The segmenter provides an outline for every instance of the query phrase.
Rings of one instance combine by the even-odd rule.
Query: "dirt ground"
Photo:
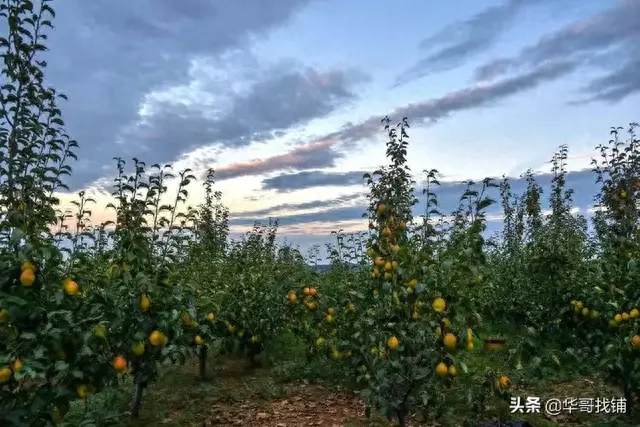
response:
[[[159,425],[170,426],[243,426],[286,427],[321,426],[325,427],[380,425],[384,424],[368,424],[363,403],[355,396],[345,391],[328,389],[322,385],[305,382],[279,383],[265,370],[248,371],[246,366],[237,361],[229,361],[214,368],[205,382],[197,379],[197,366],[170,368],[144,398],[142,414],[140,420],[127,423],[130,427]]]
[[[355,395],[344,390],[303,381],[282,382],[268,369],[251,369],[242,361],[235,360],[220,362],[211,368],[207,380],[203,381],[198,378],[197,360],[185,366],[167,367],[158,381],[144,397],[141,419],[124,423],[128,427],[166,426],[170,427],[189,426],[303,427],[308,426],[337,427],[388,427],[396,425],[378,417],[366,418],[364,405]],[[554,396],[583,394],[587,389],[598,395],[606,395],[609,391],[600,389],[590,379],[582,379],[569,384],[548,384],[543,391]],[[534,427],[601,425],[592,423],[583,417],[559,417],[553,418],[539,416],[527,418]],[[436,423],[421,423],[415,420],[408,420],[408,427],[433,427],[443,425]],[[451,420],[444,427],[455,427],[461,424]],[[537,395],[546,395],[539,390]]]
[[[229,425],[282,427],[315,426],[340,427],[348,423],[352,425],[363,425],[358,421],[365,421],[364,406],[358,399],[343,393],[330,392],[323,387],[318,385],[299,384],[291,390],[292,394],[288,397],[264,402],[246,401],[233,404],[218,402],[210,409],[209,418],[203,422],[203,426]]]

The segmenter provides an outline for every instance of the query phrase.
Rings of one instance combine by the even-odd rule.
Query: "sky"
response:
[[[454,210],[465,180],[507,175],[522,189],[520,175],[529,168],[542,174],[539,182],[548,189],[549,160],[562,143],[570,147],[569,182],[576,191],[576,208],[587,213],[597,188],[588,167],[598,145],[608,141],[610,128],[640,120],[640,0],[507,0],[442,2],[434,0],[404,0],[393,7],[385,0],[295,0],[222,2],[211,0],[66,0],[52,3],[56,14],[46,53],[48,82],[70,98],[61,106],[69,134],[80,143],[72,175],[66,182],[71,191],[59,195],[64,206],[82,189],[96,196],[98,206],[105,207],[116,169],[113,157],[173,165],[176,170],[191,168],[199,179],[212,167],[216,172],[216,186],[230,210],[233,235],[246,231],[256,221],[280,219],[280,237],[304,250],[331,240],[330,232],[340,229],[350,232],[366,229],[361,217],[366,204],[363,174],[385,164],[386,135],[379,121],[388,114],[394,124],[406,116],[411,124],[408,163],[420,183],[423,169],[436,169],[442,174],[441,207],[446,211]],[[194,205],[203,201],[201,182],[191,187],[189,202]],[[94,224],[111,218],[105,209],[94,209]],[[492,227],[500,225],[499,211],[491,212]]]

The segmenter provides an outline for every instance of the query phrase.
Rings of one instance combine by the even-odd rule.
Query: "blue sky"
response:
[[[68,194],[61,194],[62,203],[68,203],[81,188],[96,193],[99,204],[106,204],[105,190],[114,176],[114,155],[191,168],[201,177],[209,167],[217,170],[218,185],[233,214],[233,232],[242,233],[254,220],[280,217],[282,237],[305,248],[328,240],[331,229],[363,230],[360,214],[363,208],[361,173],[383,165],[385,136],[379,119],[388,114],[395,123],[406,115],[412,125],[408,164],[416,173],[436,167],[449,184],[441,189],[447,211],[455,208],[455,198],[463,189],[457,181],[506,174],[515,178],[527,169],[548,172],[548,161],[560,144],[568,144],[577,206],[586,213],[596,189],[591,175],[584,172],[597,145],[608,141],[610,126],[625,126],[640,118],[640,3],[636,0],[543,0],[461,1],[408,0],[392,5],[384,0],[280,0],[275,2],[192,0],[91,1],[54,2],[57,15],[47,54],[49,82],[71,98],[63,107],[69,131],[81,144]],[[200,203],[201,188],[193,187],[190,202]],[[94,221],[108,219],[101,212]],[[547,185],[548,177],[541,176],[541,184]]]

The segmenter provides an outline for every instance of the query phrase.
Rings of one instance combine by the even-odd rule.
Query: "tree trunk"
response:
[[[634,396],[634,394],[631,383],[630,385],[627,379],[624,385],[624,396],[626,400],[626,404],[625,413],[626,416],[631,417],[633,412]]]
[[[134,391],[131,415],[132,413],[132,418],[136,419],[139,418],[143,392],[146,385],[144,384],[138,383],[134,385]]]
[[[199,373],[200,377],[202,380],[206,379],[206,367],[207,351],[207,347],[205,346],[201,346],[199,356]]]
[[[406,427],[406,415],[404,411],[402,410],[397,410],[396,413],[400,427]]]

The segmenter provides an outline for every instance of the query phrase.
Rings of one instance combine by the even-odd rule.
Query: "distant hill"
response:
[[[330,264],[318,264],[315,266],[311,266],[311,267],[314,271],[321,272],[325,272],[329,270],[330,270],[331,266]],[[356,264],[351,264],[352,268],[356,269],[360,267]]]
[[[311,266],[314,271],[320,272],[324,272],[328,271],[331,267],[331,265],[329,264],[317,264],[319,265]]]

